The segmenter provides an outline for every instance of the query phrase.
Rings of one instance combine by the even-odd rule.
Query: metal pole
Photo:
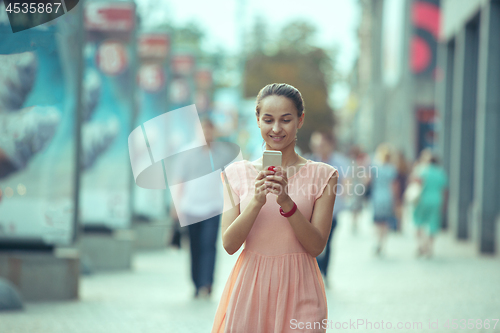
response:
[[[83,89],[83,74],[84,69],[83,54],[85,40],[84,13],[84,0],[81,0],[74,10],[78,12],[79,27],[77,35],[78,43],[76,43],[78,50],[76,59],[77,73],[76,77],[77,81],[76,90],[77,90],[74,126],[75,140],[75,169],[73,182],[74,182],[74,204],[73,231],[72,244],[76,243],[80,234],[79,216],[80,206],[79,208],[80,188],[80,175],[81,153],[81,133]]]

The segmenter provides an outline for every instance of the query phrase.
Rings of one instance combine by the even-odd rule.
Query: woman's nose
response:
[[[273,129],[274,133],[279,133],[280,131],[279,122],[275,122],[274,126],[273,124]]]

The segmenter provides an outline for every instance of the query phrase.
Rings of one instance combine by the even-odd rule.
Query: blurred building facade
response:
[[[351,93],[342,116],[343,140],[372,152],[381,142],[387,142],[411,159],[416,159],[423,149],[430,148],[439,154],[450,179],[449,204],[443,227],[449,227],[457,239],[466,239],[477,242],[479,250],[484,253],[494,253],[500,238],[500,209],[500,179],[494,172],[500,169],[500,150],[496,145],[500,140],[500,94],[494,92],[500,88],[500,41],[496,32],[500,31],[500,0],[359,0],[362,11],[358,35],[360,48],[358,60],[349,78]]]
[[[443,23],[441,29],[441,40],[439,46],[439,65],[443,71],[443,79],[438,82],[436,99],[442,119],[439,146],[444,165],[450,176],[450,196],[448,214],[452,230],[459,239],[470,239],[477,241],[481,252],[494,253],[500,240],[498,224],[500,220],[500,178],[496,175],[500,167],[500,150],[498,146],[500,139],[500,96],[498,92],[500,85],[500,40],[497,35],[500,30],[500,0],[443,0]]]
[[[435,110],[435,80],[439,72],[436,68],[439,19],[439,0],[405,0],[401,1],[391,0],[360,0],[362,16],[358,32],[360,49],[359,57],[350,77],[351,95],[345,109],[344,127],[352,129],[344,134],[344,140],[361,146],[368,151],[373,151],[381,142],[389,142],[398,150],[403,151],[408,158],[415,158],[422,149],[434,146],[436,141],[434,133],[438,119]]]

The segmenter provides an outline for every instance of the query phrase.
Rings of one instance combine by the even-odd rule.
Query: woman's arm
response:
[[[231,203],[231,194],[232,198],[238,197],[227,183],[226,185],[227,190],[224,191],[224,207],[221,219],[222,238],[224,249],[231,255],[238,251],[238,250],[245,241],[262,207],[266,201],[266,196],[268,192],[265,188],[264,183],[264,177],[269,174],[273,174],[274,172],[265,170],[260,172],[256,179],[256,192],[245,209],[240,213],[240,205],[239,203],[233,207]]]
[[[315,257],[322,253],[326,245],[332,225],[333,211],[336,195],[336,187],[338,180],[338,170],[334,174],[330,179],[321,197],[317,199],[314,205],[311,219],[311,223],[306,219],[298,209],[293,215],[287,218],[298,240],[308,253]],[[283,211],[287,212],[292,209],[294,202],[290,199],[281,205]]]

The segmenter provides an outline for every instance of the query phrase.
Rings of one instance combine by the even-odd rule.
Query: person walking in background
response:
[[[359,146],[353,146],[350,150],[350,154],[353,164],[353,168],[350,173],[352,177],[353,186],[352,187],[352,193],[350,193],[350,209],[352,213],[352,232],[356,233],[358,229],[359,217],[363,210],[365,201],[368,196],[366,192],[368,191],[370,181],[369,174],[369,170],[370,161],[368,155],[362,151]]]
[[[396,194],[396,187],[397,171],[395,167],[390,163],[391,159],[390,149],[386,144],[382,144],[377,147],[375,157],[374,166],[376,166],[376,171],[375,175],[372,175],[371,181],[372,191],[371,195],[373,207],[373,218],[377,229],[378,243],[375,251],[377,255],[381,254],[385,244],[389,227],[389,220],[394,217],[394,201]]]
[[[403,152],[399,151],[396,158],[396,166],[397,172],[396,185],[395,208],[395,223],[396,221],[395,230],[401,232],[402,227],[403,209],[403,196],[406,186],[409,173],[408,163],[407,162]]]
[[[417,229],[417,237],[419,240],[422,236],[422,230],[418,223],[421,221],[415,221],[414,217],[414,213],[415,207],[417,203],[421,193],[421,184],[418,175],[423,168],[429,164],[432,156],[431,150],[427,148],[420,152],[419,156],[413,164],[412,169],[408,177],[407,182],[406,188],[404,194],[405,207],[407,211],[407,215],[412,219]]]
[[[186,221],[202,221],[187,225],[189,235],[191,268],[191,275],[195,288],[194,298],[209,298],[212,292],[216,254],[216,241],[219,229],[221,214],[223,206],[222,186],[218,180],[214,182],[212,178],[202,177],[197,179],[197,183],[187,182],[199,174],[200,163],[215,158],[212,154],[227,154],[227,161],[231,153],[219,150],[215,152],[210,150],[211,144],[215,138],[215,127],[209,117],[201,118],[201,124],[207,145],[203,147],[199,156],[192,157],[192,154],[185,158],[180,157],[176,162],[176,184],[182,184],[176,195],[180,200],[180,207],[172,208],[171,215],[174,221],[178,221],[181,214]],[[206,188],[211,189],[209,196],[205,190],[200,192],[200,188]],[[208,220],[205,216],[211,216]],[[221,160],[225,158],[220,156]]]
[[[324,278],[325,284],[328,288],[329,284],[327,277],[331,250],[331,243],[334,231],[338,223],[338,216],[341,211],[345,210],[346,206],[347,186],[347,177],[351,172],[350,167],[352,166],[348,158],[336,150],[336,145],[334,137],[330,131],[316,131],[311,135],[310,146],[315,148],[311,157],[312,160],[328,164],[339,170],[338,188],[335,207],[333,213],[332,226],[326,246],[323,252],[316,258],[321,272]]]
[[[419,169],[415,180],[421,184],[421,193],[414,211],[414,220],[417,227],[417,233],[418,247],[417,256],[425,255],[430,258],[433,253],[433,243],[435,235],[439,232],[441,226],[442,210],[446,195],[446,189],[448,185],[448,178],[443,168],[438,165],[438,158],[434,155],[428,155],[429,162]],[[423,228],[426,232],[426,236],[423,235]]]

